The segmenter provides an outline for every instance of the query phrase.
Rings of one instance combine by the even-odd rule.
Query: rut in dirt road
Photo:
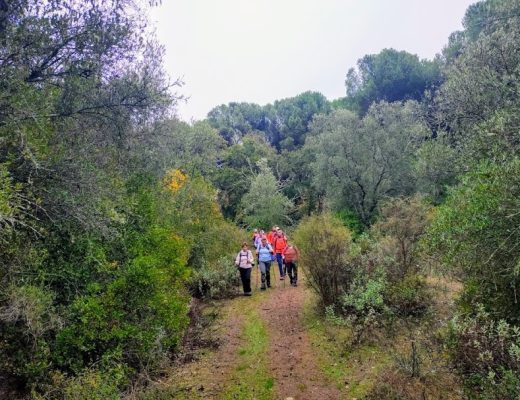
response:
[[[301,285],[297,287],[281,287],[273,290],[263,303],[259,304],[259,313],[265,323],[268,333],[270,343],[269,350],[269,368],[275,379],[275,398],[280,399],[291,397],[295,399],[340,399],[340,393],[321,371],[316,363],[313,350],[307,333],[302,321],[303,307],[306,295],[305,289]]]

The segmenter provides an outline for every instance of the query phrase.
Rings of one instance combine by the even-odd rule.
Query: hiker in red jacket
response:
[[[278,227],[274,226],[273,226],[270,232],[267,233],[267,239],[268,243],[274,246],[274,240]]]
[[[299,250],[296,246],[289,242],[283,253],[286,271],[289,276],[291,285],[295,287],[297,286],[297,265],[296,263],[298,259],[300,254]]]
[[[278,228],[273,240],[273,247],[275,254],[277,263],[278,263],[280,274],[280,280],[285,280],[285,269],[283,263],[283,253],[287,245],[287,242],[284,234],[282,230]]]

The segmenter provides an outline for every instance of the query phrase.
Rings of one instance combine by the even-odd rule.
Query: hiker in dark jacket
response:
[[[261,272],[261,290],[265,290],[265,289],[270,287],[270,270],[273,253],[273,249],[264,236],[261,241],[256,250],[258,256],[260,272]]]
[[[252,292],[251,287],[251,274],[252,268],[254,264],[254,260],[252,252],[248,248],[247,242],[243,242],[241,251],[237,255],[235,261],[235,265],[237,266],[240,273],[242,283],[245,296],[251,296]]]

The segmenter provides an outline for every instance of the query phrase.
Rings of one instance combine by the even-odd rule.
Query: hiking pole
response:
[[[240,269],[241,268],[237,267],[237,271],[239,274],[237,282],[237,296],[240,296],[240,282],[241,280]]]
[[[258,291],[258,287],[259,271],[259,265],[257,265],[257,266],[256,270],[257,268],[256,279],[255,290]]]
[[[272,282],[272,286],[274,287],[276,283],[276,288],[277,286],[276,281],[277,283],[276,275],[276,271],[277,265],[275,265],[275,261],[274,261],[272,262],[271,263],[271,269],[273,273]]]
[[[285,262],[282,258],[282,269],[284,278],[283,282],[283,286],[285,290],[286,283],[285,280],[286,282],[286,275]]]

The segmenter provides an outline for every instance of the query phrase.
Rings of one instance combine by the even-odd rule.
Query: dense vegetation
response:
[[[128,0],[73,0],[38,2],[16,0],[0,3],[0,230],[0,385],[17,394],[49,399],[117,398],[144,384],[174,356],[188,325],[191,298],[221,298],[231,295],[237,277],[229,258],[246,235],[240,228],[268,228],[272,223],[290,227],[302,251],[302,265],[326,315],[340,325],[354,327],[353,345],[362,341],[375,325],[389,327],[397,320],[412,321],[425,317],[432,305],[427,276],[438,272],[463,283],[455,317],[438,335],[462,380],[469,399],[517,399],[520,386],[520,118],[520,2],[516,0],[484,0],[469,7],[464,18],[464,31],[452,33],[444,50],[433,60],[422,60],[407,52],[388,49],[364,57],[346,75],[346,97],[329,102],[321,93],[308,92],[266,105],[232,103],[215,107],[204,121],[188,124],[173,118],[179,82],[169,82],[162,69],[162,50],[147,27],[144,9],[150,5]],[[414,398],[383,382],[371,398]]]

